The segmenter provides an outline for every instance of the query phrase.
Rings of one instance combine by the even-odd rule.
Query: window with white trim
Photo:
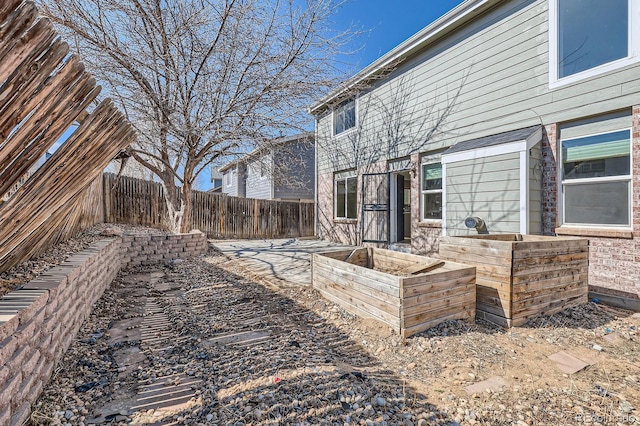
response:
[[[422,220],[442,220],[442,194],[443,190],[442,173],[442,163],[431,163],[429,164],[422,164],[421,173],[421,204]]]
[[[356,123],[356,112],[355,99],[352,98],[341,103],[334,111],[334,134],[338,135],[342,133],[355,127]]]
[[[618,131],[565,140],[561,142],[563,224],[570,225],[614,226],[630,226],[631,214],[631,131],[627,129]]]
[[[357,219],[357,176],[340,177],[336,176],[334,184],[335,216],[336,219]]]
[[[638,0],[550,0],[550,82],[559,84],[572,82],[618,68],[638,61],[638,54],[640,46],[640,29],[635,28],[640,25],[639,19],[640,7]]]

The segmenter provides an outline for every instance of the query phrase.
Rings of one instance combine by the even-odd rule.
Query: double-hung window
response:
[[[570,225],[615,226],[631,227],[631,131],[627,129],[618,131],[565,140],[561,141],[563,224]]]
[[[335,109],[334,114],[334,134],[338,135],[351,129],[356,126],[356,110],[355,99],[353,98],[343,102]]]
[[[357,219],[357,176],[340,176],[336,175],[334,182],[335,218],[338,219]]]
[[[443,186],[442,173],[442,167],[441,163],[431,163],[429,164],[422,164],[421,178],[422,220],[442,220],[442,190]]]
[[[640,50],[640,2],[636,0],[549,0],[550,22],[550,82],[551,86],[574,82],[604,72],[610,71],[637,61]]]

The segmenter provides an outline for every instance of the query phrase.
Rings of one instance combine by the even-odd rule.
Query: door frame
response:
[[[401,174],[406,182],[407,176],[411,183],[411,172],[408,168],[407,170],[400,170],[391,172],[390,181],[390,225],[389,223],[390,236],[389,240],[391,245],[405,239],[404,230],[402,228],[402,238],[399,237],[399,230],[398,228],[399,222],[396,218],[398,217],[398,176]],[[410,194],[409,205],[413,204],[411,198],[413,194]],[[403,201],[404,199],[404,192],[403,194]],[[411,221],[411,216],[409,220]]]
[[[390,202],[391,198],[390,194],[391,186],[391,172],[379,172],[377,173],[366,173],[362,174],[361,194],[361,233],[362,243],[379,243],[389,245],[391,236],[390,229],[390,213]],[[366,212],[386,212],[386,236],[380,236],[387,239],[365,239],[365,224],[367,221]],[[367,177],[378,176],[382,176],[386,175],[387,193],[387,200],[374,200],[382,202],[370,203],[366,203],[366,191]]]

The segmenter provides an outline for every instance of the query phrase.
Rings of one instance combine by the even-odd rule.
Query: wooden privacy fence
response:
[[[203,231],[209,238],[277,238],[314,236],[314,203],[250,199],[196,191],[192,191],[193,212],[191,227]],[[105,222],[134,224],[161,228],[165,227],[165,208],[162,184],[129,177],[122,177],[116,186],[116,175],[104,174],[104,214]]]
[[[20,0],[3,0],[0,5],[0,195],[5,194],[28,172],[35,171],[24,184],[5,202],[0,205],[0,271],[4,271],[76,232],[81,227],[101,219],[87,200],[100,197],[101,186],[98,184],[89,188],[109,162],[137,137],[130,124],[108,99],[99,104],[93,111],[87,114],[87,109],[96,99],[100,88],[75,55],[69,56],[69,46],[59,39],[48,19],[40,17],[33,3]],[[52,156],[36,170],[36,165],[47,152],[73,124],[79,122],[78,127]]]

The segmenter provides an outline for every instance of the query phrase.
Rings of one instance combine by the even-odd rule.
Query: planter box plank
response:
[[[394,319],[380,317],[361,307],[352,304],[343,298],[333,295],[335,294],[318,289],[321,295],[328,300],[341,306],[349,312],[362,318],[369,319],[373,319],[379,321],[388,325],[394,329],[398,329],[400,326],[399,318],[392,318]]]
[[[441,241],[439,257],[446,260],[477,266],[476,290],[477,294],[476,309],[477,316],[502,326],[507,327],[524,324],[528,320],[538,315],[554,313],[587,301],[588,255],[588,240],[583,238],[534,236],[516,234],[484,235],[461,237],[443,237]]]
[[[404,317],[404,328],[412,328],[431,320],[454,315],[469,310],[470,305],[475,306],[475,300],[467,299],[469,300],[462,300],[456,303],[449,303],[444,306],[424,311],[414,315],[409,315]]]
[[[335,252],[312,254],[312,285],[326,298],[342,306],[345,310],[364,318],[373,318],[386,324],[406,337],[434,326],[447,319],[461,319],[468,320],[473,317],[475,310],[475,268],[447,261],[375,248],[361,248],[354,251],[346,250]],[[416,270],[430,265],[434,268],[426,272],[414,274],[403,274],[402,271]],[[435,262],[443,263],[436,266]]]

